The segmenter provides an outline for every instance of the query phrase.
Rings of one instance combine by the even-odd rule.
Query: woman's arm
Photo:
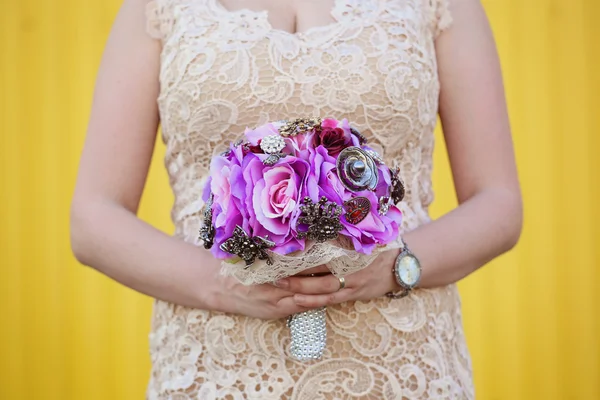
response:
[[[492,33],[480,0],[451,0],[451,10],[454,21],[454,26],[439,36],[436,44],[441,86],[440,103],[440,114],[459,204],[457,208],[431,224],[422,227],[406,235],[405,239],[414,252],[420,256],[424,267],[421,287],[437,286],[458,281],[499,255],[511,249],[517,242],[520,235],[522,223],[522,204],[500,66]]]
[[[158,79],[160,44],[145,34],[145,7],[148,0],[125,0],[112,29],[99,71],[89,125],[71,210],[71,239],[73,252],[79,261],[131,288],[154,297],[178,304],[205,309],[213,309],[267,318],[277,318],[303,310],[294,303],[290,293],[267,285],[247,288],[219,275],[220,263],[205,250],[164,234],[136,217],[137,210],[146,179],[156,137],[158,122],[157,97],[159,90]]]
[[[500,67],[493,37],[485,14],[479,0],[450,0],[454,24],[439,36],[436,45],[441,86],[440,112],[458,199],[460,206],[433,222],[422,226],[406,234],[404,238],[410,248],[420,259],[423,270],[420,286],[425,288],[445,285],[458,281],[499,255],[511,249],[517,242],[520,235],[522,222],[522,205]],[[363,271],[346,277],[347,288],[331,295],[310,296],[298,304],[314,307],[324,304],[377,297],[397,288],[390,271],[398,251],[391,251],[383,254],[370,266]],[[308,294],[324,294],[338,289],[339,285],[335,277],[312,278],[294,278],[280,286]]]
[[[140,292],[189,306],[206,306],[211,300],[210,288],[202,290],[198,284],[209,278],[216,268],[215,263],[200,264],[199,260],[212,260],[203,256],[200,250],[166,235],[135,217],[145,183],[156,137],[158,122],[157,97],[159,89],[158,75],[160,44],[145,35],[145,0],[126,0],[116,19],[108,40],[98,74],[87,135],[80,163],[76,187],[71,209],[71,239],[73,252],[79,261]]]

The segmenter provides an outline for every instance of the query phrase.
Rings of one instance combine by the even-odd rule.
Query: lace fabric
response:
[[[404,245],[400,236],[395,241],[378,247],[370,254],[360,254],[353,250],[349,241],[340,239],[322,243],[309,242],[306,249],[298,254],[281,255],[271,252],[272,265],[268,265],[265,260],[257,260],[247,269],[244,261],[233,263],[222,262],[221,273],[225,276],[232,276],[245,285],[275,282],[276,280],[298,274],[310,268],[326,264],[328,268],[335,276],[345,276],[357,272],[371,264],[382,251],[400,248]]]
[[[153,0],[148,3],[148,33],[162,43],[159,105],[164,143],[166,147],[165,163],[175,197],[172,213],[176,237],[197,245],[203,205],[200,197],[212,156],[224,150],[226,145],[242,136],[245,127],[300,116],[347,118],[391,166],[398,166],[407,191],[400,208],[404,215],[402,230],[406,232],[430,221],[427,209],[433,199],[431,180],[433,133],[437,116],[439,90],[434,38],[452,23],[446,0],[336,0],[331,11],[333,23],[294,34],[272,28],[266,12],[228,11],[216,0]],[[328,307],[327,320],[329,335],[324,359],[307,363],[296,362],[288,356],[289,333],[284,320],[267,321],[197,309],[156,301],[150,338],[152,373],[147,395],[149,399],[457,399],[473,398],[470,358],[464,341],[459,296],[454,284],[440,289],[416,290],[404,300],[377,299]],[[307,263],[331,259],[344,274],[360,266],[350,252],[341,257],[333,247],[324,246],[299,261]]]

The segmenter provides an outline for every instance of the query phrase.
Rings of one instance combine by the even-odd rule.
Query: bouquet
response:
[[[396,205],[404,197],[404,188],[397,168],[389,168],[378,153],[368,145],[365,137],[344,120],[312,118],[299,118],[293,120],[268,123],[253,129],[246,129],[243,139],[231,144],[227,150],[212,159],[209,176],[202,195],[205,203],[200,239],[215,257],[222,260],[222,273],[236,278],[245,285],[273,282],[325,263],[337,277],[358,271],[371,263],[382,250],[401,246],[399,235],[402,214]],[[294,314],[288,321],[291,332],[290,354],[301,361],[321,357],[326,344],[325,308]]]

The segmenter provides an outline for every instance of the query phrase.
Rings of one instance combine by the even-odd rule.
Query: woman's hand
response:
[[[270,284],[250,285],[244,285],[240,283],[233,278],[223,278],[220,278],[219,285],[220,289],[214,297],[210,308],[219,311],[227,313],[244,315],[250,317],[268,320],[284,318],[299,312],[307,311],[309,309],[297,303],[294,299],[294,292],[276,287]]]
[[[400,289],[393,277],[392,269],[395,259],[401,250],[390,250],[380,254],[370,265],[358,272],[344,277],[346,286],[341,290],[339,278],[331,274],[318,277],[302,277],[298,276],[282,279],[276,283],[278,287],[284,290],[295,293],[293,297],[295,304],[306,309],[311,309],[344,302],[361,300],[365,301],[380,297],[391,291],[396,291]]]

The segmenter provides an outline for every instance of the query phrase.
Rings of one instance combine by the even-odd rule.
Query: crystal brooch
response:
[[[391,205],[390,197],[384,196],[379,199],[379,206],[378,211],[381,216],[385,216],[388,212]]]
[[[371,204],[368,198],[364,197],[356,197],[345,202],[344,205],[346,208],[345,219],[350,223],[354,225],[358,224],[366,218],[369,213],[371,208]]]
[[[298,220],[298,224],[304,224],[308,225],[308,230],[303,232],[301,231],[298,232],[298,239],[307,238],[322,243],[328,240],[336,239],[343,227],[340,221],[340,217],[343,212],[343,207],[331,201],[330,203],[324,195],[316,204],[308,197],[304,197],[303,204],[300,208],[302,214]]]
[[[268,237],[263,238],[259,236],[251,237],[237,224],[232,236],[219,246],[221,250],[228,253],[237,255],[246,262],[246,268],[250,267],[255,262],[256,258],[266,261],[268,265],[272,265],[272,261],[267,252],[267,249],[275,246],[275,243],[269,240]]]
[[[405,193],[405,189],[404,185],[399,176],[399,169],[392,169],[391,190],[391,198],[394,204],[396,204],[403,200]]]
[[[310,118],[297,118],[290,121],[286,121],[283,126],[279,130],[280,134],[285,137],[295,136],[299,134],[305,133],[313,130],[317,131],[321,130],[322,119],[318,117],[314,117]]]
[[[214,197],[212,193],[209,199],[205,206],[205,209],[203,213],[203,221],[199,233],[199,239],[202,240],[204,248],[207,249],[211,249],[214,243],[215,231],[212,221],[213,215],[212,208]]]
[[[260,148],[267,154],[276,154],[280,153],[285,146],[285,142],[283,138],[279,135],[270,135],[263,138],[260,142]]]

